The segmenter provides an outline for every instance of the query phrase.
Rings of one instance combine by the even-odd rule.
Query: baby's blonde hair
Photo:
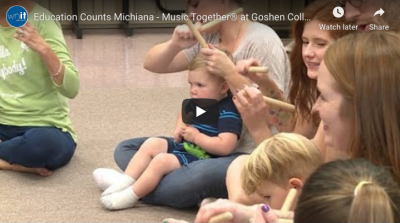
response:
[[[205,68],[206,66],[206,61],[204,57],[203,57],[201,53],[199,53],[189,64],[188,70],[191,71],[201,68]],[[232,62],[233,60],[233,58],[230,52],[224,49],[216,47],[219,50],[223,52],[229,57]],[[208,72],[206,72],[210,75],[216,78],[222,82],[225,81],[223,78],[212,74]]]
[[[264,141],[255,149],[246,162],[243,168],[241,177],[242,181],[242,187],[247,194],[255,193],[261,182],[268,180],[281,186],[285,186],[290,178],[298,178],[305,181],[311,173],[323,163],[323,159],[319,150],[310,140],[301,135],[292,133],[280,133]]]

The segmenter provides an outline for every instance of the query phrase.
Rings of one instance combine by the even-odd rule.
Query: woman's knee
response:
[[[73,139],[70,134],[59,129],[50,127],[49,128],[45,127],[46,128],[34,128],[27,131],[23,136],[23,140],[25,140],[26,144],[34,149],[36,148],[39,150],[44,152],[48,154],[54,154],[63,153],[67,149],[71,150],[75,148],[75,143]]]
[[[117,164],[121,169],[121,170],[125,171],[129,163],[132,158],[137,152],[142,144],[146,141],[148,137],[142,137],[140,138],[136,138],[125,140],[119,143],[116,148],[114,152],[114,159]]]
[[[59,129],[50,127],[31,128],[23,135],[10,140],[10,144],[14,147],[10,149],[10,162],[27,167],[45,167],[51,169],[56,169],[68,163],[74,154],[76,145],[69,133],[63,132]]]
[[[115,150],[115,152],[119,151],[120,152],[133,151],[137,151],[140,147],[148,138],[149,137],[142,137],[138,138],[128,139],[123,141],[118,144]]]

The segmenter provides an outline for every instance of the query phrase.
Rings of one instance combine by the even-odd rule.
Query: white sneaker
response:
[[[119,181],[120,178],[121,180],[122,175],[123,174],[113,169],[105,168],[98,168],[93,171],[93,176],[95,181],[98,186],[102,191],[106,190],[109,186],[115,182]]]

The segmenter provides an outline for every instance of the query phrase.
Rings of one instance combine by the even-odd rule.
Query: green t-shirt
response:
[[[73,99],[78,93],[79,89],[79,78],[78,73],[72,62],[59,22],[53,21],[34,20],[34,13],[52,14],[48,11],[37,4],[29,14],[28,20],[37,30],[40,35],[51,47],[65,67],[65,73],[62,85],[57,85],[52,79],[40,55],[27,47],[24,43],[14,38],[16,28],[0,26],[0,123],[5,125],[18,126],[53,126],[71,134],[75,141],[77,137],[74,131],[68,114],[69,110],[67,98]]]

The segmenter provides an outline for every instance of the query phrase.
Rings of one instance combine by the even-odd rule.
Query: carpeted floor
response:
[[[147,206],[141,203],[137,208],[112,212],[103,209],[99,200],[101,193],[92,179],[92,171],[99,167],[105,167],[118,169],[113,158],[113,152],[116,145],[122,140],[133,137],[157,135],[171,135],[174,127],[174,123],[182,100],[188,96],[187,87],[186,72],[171,74],[154,74],[142,68],[143,60],[147,51],[155,44],[163,42],[169,38],[171,30],[143,30],[135,31],[135,35],[131,38],[126,38],[120,30],[84,30],[84,40],[77,40],[70,31],[66,31],[66,39],[74,61],[80,72],[81,84],[81,90],[79,96],[70,102],[71,108],[71,118],[79,138],[78,146],[75,156],[67,166],[55,172],[51,177],[45,178],[28,174],[0,171],[0,222],[160,222],[167,217],[189,220],[193,220],[196,210],[176,210],[164,207]]]

